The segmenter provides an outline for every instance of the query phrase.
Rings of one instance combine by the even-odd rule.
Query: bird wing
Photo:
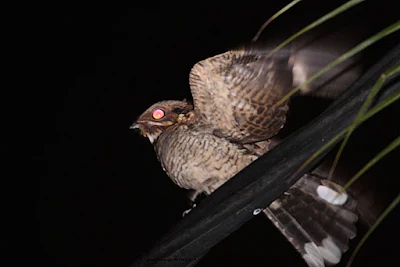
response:
[[[231,51],[206,59],[195,64],[190,73],[189,79],[195,110],[204,122],[213,129],[216,135],[241,143],[250,143],[268,139],[276,134],[284,125],[288,108],[286,102],[278,106],[274,105],[293,88],[301,85],[300,94],[307,94],[325,98],[336,98],[353,83],[357,80],[363,70],[363,60],[361,56],[355,56],[339,64],[309,84],[303,85],[307,80],[362,40],[362,36],[347,30],[321,32],[305,35],[295,41],[289,46],[283,48],[271,55],[268,54],[275,46],[276,41],[272,39],[263,44],[258,44]]]
[[[289,62],[290,53],[288,49],[281,50],[271,56],[267,56],[268,51],[254,48],[244,48],[234,50],[206,59],[195,64],[190,73],[189,81],[193,98],[195,111],[204,123],[211,127],[214,134],[235,142],[250,143],[270,138],[278,132],[284,125],[288,108],[286,102],[278,106],[273,106],[292,89],[292,68]]]
[[[356,230],[355,223],[359,217],[355,214],[356,202],[346,192],[335,197],[343,188],[329,180],[324,180],[312,175],[307,174],[303,177],[283,195],[264,210],[265,214],[297,250],[310,267],[322,267],[339,263],[341,259],[342,253],[348,250],[348,241],[356,236]]]

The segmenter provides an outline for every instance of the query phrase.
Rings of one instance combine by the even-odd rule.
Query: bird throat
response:
[[[145,136],[150,140],[150,142],[153,144],[155,142],[162,132],[160,131],[153,133],[150,134],[150,133]]]

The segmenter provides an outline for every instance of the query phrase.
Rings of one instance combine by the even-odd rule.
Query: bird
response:
[[[166,100],[155,103],[142,113],[130,128],[136,129],[152,143],[162,168],[176,185],[194,192],[190,199],[194,201],[199,194],[210,195],[232,177],[271,149],[275,143],[274,139],[285,124],[290,105],[290,99],[278,102],[296,86],[301,84],[323,64],[330,60],[332,55],[314,51],[314,57],[304,50],[294,53],[292,48],[282,49],[274,53],[269,49],[258,46],[242,46],[203,60],[195,64],[189,73],[189,83],[193,101]],[[349,249],[348,241],[355,237],[357,231],[355,225],[358,219],[356,211],[357,201],[340,185],[329,179],[308,173],[304,176],[280,197],[262,211],[267,216],[301,255],[307,265],[313,267],[322,267],[339,263],[343,253]],[[355,81],[358,71],[344,71],[341,77],[336,77],[340,71],[352,65],[349,63],[324,80],[318,81],[302,89],[307,92],[316,92],[315,88],[321,88],[328,92],[334,83],[336,87],[343,88]],[[316,53],[320,60],[315,64]],[[313,60],[312,64],[306,63],[309,58]],[[333,75],[337,81],[332,82]]]

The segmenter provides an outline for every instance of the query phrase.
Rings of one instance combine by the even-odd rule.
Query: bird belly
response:
[[[208,133],[200,133],[187,129],[177,130],[164,136],[160,136],[160,140],[157,142],[156,151],[159,159],[164,169],[168,175],[178,186],[203,192],[207,194],[211,193],[220,186],[257,158],[255,155],[249,154],[247,150],[242,148],[236,144],[232,143],[227,140]]]

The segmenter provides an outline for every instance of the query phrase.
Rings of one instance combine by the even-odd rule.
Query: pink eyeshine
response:
[[[163,110],[159,109],[157,109],[153,111],[152,116],[153,118],[158,120],[159,119],[163,118],[165,114]]]

